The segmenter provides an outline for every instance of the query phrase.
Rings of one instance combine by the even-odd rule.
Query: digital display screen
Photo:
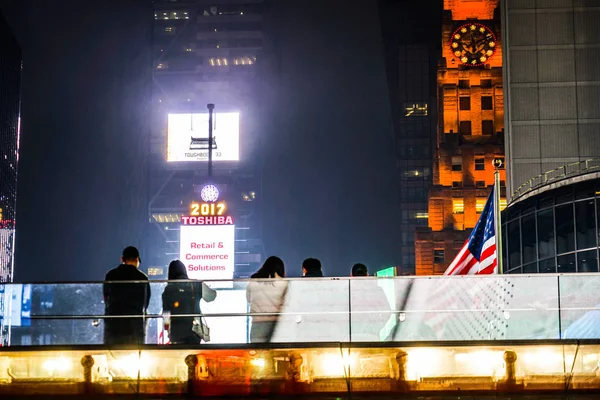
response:
[[[213,140],[209,144],[209,113],[181,114],[168,114],[167,140],[167,162],[176,162],[208,161],[209,148],[212,148],[212,158],[214,162],[225,161],[239,161],[239,133],[240,117],[238,112],[231,112],[227,113],[213,113]]]

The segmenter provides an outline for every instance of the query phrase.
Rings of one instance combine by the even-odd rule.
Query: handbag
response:
[[[192,331],[197,338],[205,342],[209,342],[210,340],[210,328],[206,325],[201,317],[195,317],[193,321],[192,330]]]
[[[201,316],[197,316],[199,317],[194,317],[192,327],[192,331],[196,338],[202,341],[206,342],[210,342],[210,329]],[[200,299],[197,299],[194,292],[194,284],[192,284],[192,297],[196,310],[196,314],[201,314],[200,305]]]

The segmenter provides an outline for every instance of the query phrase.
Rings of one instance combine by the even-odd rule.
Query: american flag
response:
[[[470,235],[456,257],[444,273],[444,275],[463,275],[486,274],[497,274],[498,258],[496,248],[496,235],[495,212],[496,208],[495,199],[495,193],[496,187],[494,187],[489,196],[479,219]]]

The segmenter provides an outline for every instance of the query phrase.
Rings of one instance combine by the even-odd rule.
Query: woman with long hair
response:
[[[162,295],[163,307],[163,313],[167,311],[170,315],[169,339],[171,344],[197,344],[201,342],[201,338],[196,335],[193,330],[195,317],[201,320],[195,322],[203,323],[199,316],[201,314],[200,305],[200,300],[203,299],[208,302],[213,301],[216,297],[216,292],[204,283],[199,281],[190,282],[187,273],[185,265],[179,260],[174,260],[169,264],[168,277],[169,282],[166,287]]]
[[[279,319],[279,315],[283,307],[287,290],[287,282],[282,278],[285,278],[285,268],[284,263],[279,257],[271,256],[266,260],[261,268],[250,277],[259,280],[249,282],[247,289],[247,298],[252,315],[251,338],[251,343],[270,342]]]

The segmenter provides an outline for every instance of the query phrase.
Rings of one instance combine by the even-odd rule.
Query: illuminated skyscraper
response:
[[[21,50],[8,25],[0,13],[0,282],[12,282],[14,263],[15,219],[16,209],[18,150],[19,143],[21,59]]]
[[[264,4],[262,0],[221,1],[197,0],[164,1],[154,1],[154,106],[154,113],[151,144],[149,217],[150,221],[146,262],[149,275],[164,276],[169,261],[180,257],[180,233],[181,215],[189,215],[190,203],[201,200],[201,190],[209,182],[217,187],[220,193],[219,200],[226,201],[228,210],[235,217],[235,264],[236,276],[248,276],[249,271],[254,271],[262,260],[262,244],[260,230],[261,166],[259,162],[262,102],[260,70],[263,59]],[[215,104],[213,151],[213,163],[212,176],[208,176],[207,160],[208,146],[208,103]]]
[[[470,230],[475,226],[494,181],[492,160],[504,157],[504,100],[502,66],[502,46],[500,30],[500,13],[499,0],[464,1],[456,0],[445,0],[442,39],[442,58],[438,70],[438,130],[433,163],[433,185],[429,192],[428,228],[418,228],[415,241],[416,275],[442,274],[451,262],[464,242]],[[505,173],[501,170],[501,185],[505,184]]]

